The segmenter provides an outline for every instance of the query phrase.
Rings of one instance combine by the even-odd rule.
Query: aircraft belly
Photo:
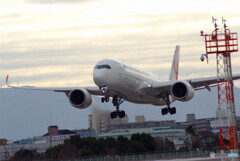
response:
[[[127,98],[127,101],[138,104],[150,104],[158,106],[165,105],[166,105],[165,101],[154,98],[156,99],[153,98],[151,99],[135,98]]]

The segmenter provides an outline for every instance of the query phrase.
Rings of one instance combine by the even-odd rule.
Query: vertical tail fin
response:
[[[169,80],[174,81],[178,79],[178,75],[179,61],[180,48],[181,47],[177,45],[175,51],[174,57],[173,58],[172,65],[170,73]]]

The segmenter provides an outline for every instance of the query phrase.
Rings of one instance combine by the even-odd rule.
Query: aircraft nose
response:
[[[106,86],[107,73],[106,72],[108,71],[100,70],[94,70],[93,75],[93,79],[96,85],[100,87],[102,86]]]

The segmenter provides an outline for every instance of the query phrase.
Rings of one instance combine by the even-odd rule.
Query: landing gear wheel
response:
[[[162,115],[166,115],[168,112],[168,108],[164,108],[161,110],[162,114]]]
[[[113,112],[111,112],[110,115],[111,119],[113,119],[117,117],[117,112],[115,111]]]
[[[101,100],[102,103],[107,102],[109,102],[109,97],[102,97]]]
[[[101,99],[102,104],[103,102],[104,104],[105,99],[103,96]]]
[[[105,102],[109,102],[109,97],[105,97]]]
[[[125,116],[125,111],[119,111],[119,118],[124,118]]]
[[[174,107],[172,108],[170,108],[169,111],[171,115],[175,114],[176,112],[176,108]]]

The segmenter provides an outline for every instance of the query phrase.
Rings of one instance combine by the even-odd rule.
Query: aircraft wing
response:
[[[151,85],[151,86],[144,87],[140,90],[142,90],[146,92],[151,95],[156,96],[161,96],[162,94],[171,93],[171,89],[172,85],[177,81],[169,81],[165,82],[157,83]],[[203,78],[189,79],[183,81],[185,81],[192,85],[192,86],[194,89],[195,90],[205,89],[205,88],[209,90],[209,91],[211,90],[210,87],[217,86],[217,77],[205,77],[207,78]],[[240,79],[240,74],[236,74],[232,76],[233,81],[234,80],[236,80]],[[224,81],[224,77],[221,77],[220,80],[221,82]]]
[[[68,93],[75,89],[79,89],[82,88],[87,90],[90,94],[97,95],[103,95],[103,92],[97,87],[42,87],[26,86],[15,86],[9,85],[8,81],[9,77],[7,74],[6,81],[6,85],[9,87],[17,89],[34,90],[48,91],[61,92],[66,93],[68,96]]]
[[[211,89],[208,87],[217,86],[217,77],[205,77],[207,78],[202,78],[192,79],[186,80],[188,82],[192,85],[195,90],[197,90],[207,88],[209,90]],[[236,80],[240,79],[240,74],[236,74],[232,76],[233,81],[234,80]],[[224,79],[222,76],[220,79],[220,82],[224,81]]]

